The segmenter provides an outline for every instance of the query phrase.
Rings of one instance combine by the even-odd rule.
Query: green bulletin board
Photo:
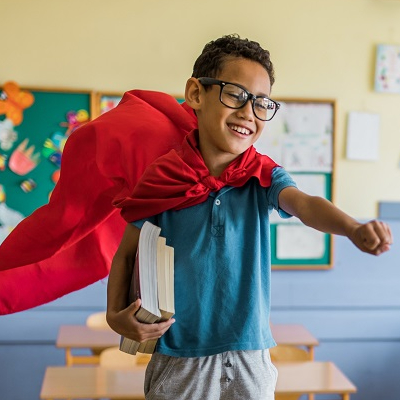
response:
[[[264,131],[255,146],[260,153],[268,155],[291,174],[299,189],[309,194],[323,197],[331,201],[333,200],[334,164],[335,100],[295,99],[277,99],[281,104],[280,109],[272,121],[267,122]],[[271,260],[273,269],[327,269],[332,267],[333,241],[332,235],[322,233],[306,226],[296,218],[285,219],[280,217],[275,210],[270,216],[271,226]]]
[[[58,90],[36,89],[23,88],[34,95],[34,104],[23,111],[23,120],[21,124],[14,126],[13,130],[17,133],[17,139],[8,150],[0,147],[0,155],[4,161],[3,170],[0,170],[0,183],[3,187],[7,207],[20,213],[25,217],[31,214],[34,210],[48,202],[49,196],[55,185],[52,179],[53,173],[59,170],[59,166],[51,161],[42,153],[46,139],[52,138],[55,133],[60,132],[59,137],[66,137],[67,132],[71,125],[67,126],[68,122],[67,114],[70,112],[74,113],[80,110],[86,110],[90,117],[91,92]],[[8,164],[13,153],[21,143],[28,138],[27,146],[21,151],[26,152],[30,147],[34,146],[33,154],[37,154],[39,161],[36,167],[24,175],[20,175],[12,171]],[[21,183],[30,179],[37,185],[31,190],[24,191],[21,187]],[[4,123],[6,116],[0,114],[0,121]]]

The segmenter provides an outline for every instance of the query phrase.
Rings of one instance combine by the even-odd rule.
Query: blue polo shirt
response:
[[[225,351],[266,349],[275,345],[269,326],[270,308],[270,277],[271,273],[269,212],[275,207],[283,218],[291,217],[278,207],[278,195],[283,188],[296,185],[289,174],[281,167],[273,170],[271,187],[263,189],[256,178],[251,179],[241,188],[225,187],[215,193],[211,193],[206,201],[198,205],[177,211],[170,210],[146,219],[161,228],[161,235],[167,238],[167,244],[175,248],[175,322],[167,332],[159,339],[156,350],[163,354],[180,357],[199,357],[217,354]],[[145,220],[133,222],[139,229]]]

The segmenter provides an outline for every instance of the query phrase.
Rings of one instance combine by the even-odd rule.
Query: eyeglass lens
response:
[[[233,84],[227,83],[221,87],[221,92],[220,99],[223,104],[228,107],[236,109],[241,108],[248,100],[249,96],[247,92],[242,88]],[[253,101],[253,110],[256,117],[262,120],[268,120],[272,118],[277,110],[276,103],[269,99],[265,97],[256,97]]]

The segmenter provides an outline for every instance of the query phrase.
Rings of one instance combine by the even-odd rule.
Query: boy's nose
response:
[[[246,104],[241,108],[237,110],[237,115],[241,118],[246,120],[253,121],[255,117],[254,114],[252,106],[252,101],[250,100],[248,100]]]

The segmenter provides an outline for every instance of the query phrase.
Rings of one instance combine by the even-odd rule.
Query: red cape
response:
[[[180,145],[186,134],[196,127],[197,122],[193,111],[185,105],[179,105],[173,97],[157,92],[134,90],[126,93],[117,107],[75,131],[67,141],[63,154],[60,178],[54,190],[49,203],[39,208],[17,226],[0,246],[0,314],[14,313],[43,304],[102,279],[108,275],[112,258],[120,242],[126,223],[111,203],[129,196],[147,166],[160,156]]]
[[[194,130],[184,138],[182,145],[179,150],[174,149],[159,158],[148,167],[135,187],[131,196],[121,201],[115,201],[113,205],[122,209],[121,214],[126,221],[130,222],[149,217],[170,209],[177,210],[199,204],[207,199],[211,191],[218,191],[225,186],[241,187],[251,178],[256,177],[262,187],[269,187],[271,183],[272,171],[278,165],[267,156],[259,154],[252,145],[246,151],[230,163],[219,177],[211,176],[198,147],[198,131]]]

